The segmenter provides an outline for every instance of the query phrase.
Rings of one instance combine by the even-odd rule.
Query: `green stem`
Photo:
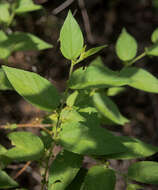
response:
[[[131,65],[145,56],[146,56],[146,52],[144,52],[138,56],[127,64],[127,66],[131,66]]]

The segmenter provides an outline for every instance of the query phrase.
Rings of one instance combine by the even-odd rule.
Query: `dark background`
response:
[[[143,52],[145,47],[151,44],[150,36],[155,28],[158,27],[158,0],[86,0],[84,1],[84,6],[82,5],[82,0],[75,0],[68,7],[56,14],[56,8],[63,4],[64,0],[36,0],[35,3],[43,5],[44,9],[45,10],[33,12],[29,14],[16,17],[12,27],[10,28],[14,31],[21,31],[33,33],[42,39],[54,45],[53,49],[37,52],[18,52],[9,57],[9,66],[15,67],[36,72],[50,80],[60,91],[64,90],[66,80],[68,75],[69,63],[60,53],[58,40],[60,29],[69,9],[73,12],[84,34],[85,42],[88,48],[100,45],[108,44],[108,48],[104,49],[100,54],[105,64],[109,67],[115,70],[122,68],[121,62],[117,57],[115,53],[115,42],[123,27],[137,39],[139,46],[138,55]],[[156,145],[158,145],[158,95],[146,93],[132,88],[128,88],[127,91],[114,98],[115,101],[120,108],[121,112],[131,120],[131,123],[123,127],[116,126],[111,129],[117,132],[117,133],[136,137],[146,142]],[[42,117],[45,113],[40,111],[24,101],[16,92],[8,91],[0,91],[0,125],[8,123],[29,123],[33,122],[38,118]],[[36,166],[33,162],[28,168],[18,179],[19,183],[30,190],[40,189],[39,185],[40,179]],[[141,67],[149,71],[157,77],[158,77],[158,57],[146,57],[135,63],[136,66]],[[128,166],[134,161],[111,161],[112,166],[122,171],[126,171]],[[22,166],[15,163],[7,168],[7,170],[11,176],[14,176]],[[8,131],[0,130],[0,142],[6,146],[9,146],[9,141],[5,138]],[[125,189],[123,181],[119,177],[116,190],[120,190]],[[144,189],[147,190],[156,190],[158,187],[146,185]],[[157,154],[145,160],[158,161]],[[81,15],[88,12],[89,20],[84,23],[85,16]],[[83,62],[82,64],[88,64],[96,55]],[[86,32],[88,24],[90,25],[90,32]],[[37,130],[30,130],[37,133]],[[1,60],[0,64],[4,64]]]

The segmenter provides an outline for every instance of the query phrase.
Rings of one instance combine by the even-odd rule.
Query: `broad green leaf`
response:
[[[145,189],[143,187],[137,184],[129,184],[128,183],[127,188],[126,190],[136,190]]]
[[[76,99],[79,93],[78,91],[74,91],[73,93],[69,95],[66,101],[66,104],[71,107],[75,104]]]
[[[158,164],[157,162],[147,161],[140,161],[142,162],[137,162],[131,165],[128,169],[128,178],[132,179],[130,180],[135,180],[135,181],[143,183],[152,184],[158,185]]]
[[[59,154],[53,162],[51,166],[50,165],[49,176],[49,180],[48,178],[49,185],[48,190],[62,190],[66,188],[71,182],[75,177],[80,169],[81,165],[82,165],[83,157],[77,154],[71,153],[73,152],[64,151]]]
[[[34,0],[18,0],[18,5],[15,11],[16,14],[19,14],[29,12],[38,10],[42,8],[42,6],[34,4],[33,1]]]
[[[15,181],[9,176],[8,175],[5,171],[0,170],[0,189],[4,189],[13,188],[18,186],[17,182]]]
[[[145,49],[146,54],[150,56],[158,56],[158,42],[156,42],[150,47]]]
[[[61,127],[62,129],[59,135],[58,143],[62,145],[66,150],[76,153],[84,155],[106,155],[110,154],[123,152],[127,150],[126,149],[118,139],[118,138],[111,133],[107,130],[103,128],[100,127],[100,122],[97,117],[96,113],[80,112],[81,116],[85,119],[79,119],[79,116],[75,121],[69,120],[68,120],[62,123]]]
[[[66,189],[67,190],[75,190],[73,189],[77,190],[81,190],[81,187],[85,177],[87,173],[87,169],[83,168],[81,168],[72,182]]]
[[[118,138],[123,145],[127,148],[125,152],[113,154],[111,155],[107,155],[106,158],[109,159],[131,159],[142,158],[150,156],[158,152],[158,147],[154,146],[153,146],[150,144],[145,143],[138,139],[125,136],[119,136]]]
[[[153,32],[151,36],[151,40],[154,44],[155,43],[158,41],[158,28],[156,28]]]
[[[107,96],[115,96],[125,91],[127,89],[124,87],[110,87],[112,88],[108,88],[107,93],[106,91]]]
[[[77,89],[94,88],[105,88],[113,86],[120,86],[128,84],[130,82],[128,78],[120,76],[119,72],[114,71],[103,65],[102,61],[100,57],[99,57],[93,61],[89,67],[85,68],[80,68],[73,72],[71,79],[70,77],[69,85],[71,89]]]
[[[32,34],[28,33],[19,32],[15,32],[15,33],[8,35],[6,39],[2,41],[0,41],[0,49],[2,52],[0,54],[0,58],[6,59],[11,53],[18,51],[25,51],[38,50],[42,50],[54,47],[46,42],[45,42]]]
[[[8,38],[8,37],[1,29],[0,31],[0,59],[4,59],[10,55],[10,50],[5,48],[1,46],[1,43],[7,40]]]
[[[104,46],[100,46],[93,48],[89,49],[89,50],[82,53],[81,52],[81,56],[78,62],[78,63],[83,60],[92,55],[96,54],[97,53],[106,47],[108,46],[106,45],[102,45]]]
[[[0,90],[13,90],[13,88],[10,83],[8,79],[7,78],[6,74],[4,73],[3,69],[0,69]]]
[[[130,121],[124,117],[120,112],[116,104],[107,96],[102,93],[96,92],[93,95],[93,101],[96,108],[102,115],[116,123],[120,125],[124,125],[126,123]]]
[[[71,11],[69,11],[65,21],[61,29],[60,34],[60,48],[62,53],[64,57],[70,60],[73,60],[77,58],[80,54],[82,50],[84,41],[83,38],[83,36],[79,26],[72,14]]]
[[[0,24],[7,24],[10,20],[11,15],[10,14],[9,10],[10,8],[10,4],[6,2],[1,2],[0,5]]]
[[[7,36],[3,31],[4,30],[0,30],[0,43],[6,40],[7,40],[8,37]]]
[[[158,93],[158,79],[152,75],[152,74],[145,70],[140,68],[134,67],[127,67],[123,69],[120,73],[121,76],[126,77],[130,79],[130,81],[128,85],[134,88],[148,92],[157,93]]]
[[[23,161],[35,160],[39,160],[40,158],[43,154],[44,150],[44,146],[42,140],[37,136],[32,133],[28,132],[13,132],[8,135],[8,136],[11,141],[12,145],[16,146],[10,149],[9,149],[5,155],[10,158],[14,160]]]
[[[83,186],[81,189],[84,190],[114,190],[115,188],[116,178],[115,173],[112,169],[108,169],[105,165],[98,165],[90,168],[88,172],[86,177],[85,178]]]
[[[123,28],[121,33],[118,38],[116,44],[116,52],[118,57],[123,61],[127,61],[131,60],[136,56],[137,52],[137,42],[134,37],[127,32],[125,28]]]
[[[56,108],[59,105],[60,101],[60,96],[58,92],[54,86],[47,80],[39,75],[35,73],[18,69],[13,68],[5,66],[3,66],[3,69],[9,81],[16,91],[27,100],[27,101],[43,110],[50,111],[51,111]]]

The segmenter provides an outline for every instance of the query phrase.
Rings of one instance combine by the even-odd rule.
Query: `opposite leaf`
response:
[[[5,155],[10,158],[14,160],[23,161],[35,160],[39,160],[40,158],[43,154],[44,150],[44,146],[42,140],[37,136],[29,132],[13,132],[8,135],[8,136],[12,143],[15,147],[9,149]]]
[[[120,73],[121,76],[124,77],[130,78],[129,79],[130,81],[128,85],[134,88],[148,92],[157,93],[158,93],[158,79],[151,74],[147,71],[143,69],[135,67],[127,67],[123,69]]]
[[[0,189],[4,189],[13,188],[18,186],[17,182],[15,181],[9,176],[8,175],[5,171],[0,170]]]
[[[116,104],[107,96],[102,93],[96,92],[95,92],[93,96],[93,101],[96,108],[102,115],[109,119],[118,124],[123,125],[128,122],[130,121],[124,117],[120,112]]]
[[[16,14],[19,14],[29,12],[38,10],[42,8],[42,6],[34,4],[33,1],[34,0],[18,0],[18,6],[16,10],[15,11]]]
[[[158,164],[157,162],[147,161],[140,161],[142,162],[137,162],[131,165],[128,169],[128,176],[131,180],[135,180],[135,181],[143,183],[152,184],[158,185]]]
[[[115,172],[111,169],[106,168],[106,166],[104,165],[99,165],[95,166],[91,167],[88,172],[83,185],[81,189],[84,190],[114,190],[115,188],[116,179]]]
[[[39,75],[35,73],[22,70],[9,67],[5,66],[3,66],[3,69],[9,81],[16,91],[28,101],[32,104],[38,107],[43,110],[50,111],[51,111],[56,108],[59,104],[60,102],[60,96],[58,92],[54,86],[47,80]]]
[[[136,55],[137,51],[137,42],[134,37],[129,34],[126,30],[127,29],[123,28],[121,33],[117,40],[116,45],[116,52],[118,57],[123,61],[129,61],[133,59]]]
[[[79,89],[92,88],[96,87],[97,88],[106,88],[110,86],[122,86],[127,84],[130,82],[128,78],[120,76],[119,72],[114,71],[103,65],[102,61],[100,57],[98,57],[86,68],[80,68],[73,72],[72,76],[70,79],[69,84],[70,88],[75,89]]]
[[[82,50],[83,46],[83,36],[79,26],[72,14],[71,11],[69,11],[65,21],[61,29],[60,34],[60,48],[62,53],[64,57],[70,60],[73,60],[77,58],[80,54]]]
[[[83,157],[77,154],[70,152],[64,150],[64,152],[61,152],[56,158],[53,162],[50,168],[49,173],[49,186],[48,190],[62,190],[66,188],[71,182],[75,177],[80,169],[81,165],[82,165]]]

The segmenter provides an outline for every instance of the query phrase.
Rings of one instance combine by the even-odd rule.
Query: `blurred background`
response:
[[[151,44],[150,38],[154,29],[158,27],[158,0],[134,0],[130,1],[124,0],[57,0],[35,0],[35,3],[42,5],[44,9],[19,16],[17,16],[11,28],[12,31],[22,31],[32,33],[55,46],[51,49],[37,52],[36,51],[24,52],[16,52],[9,57],[9,66],[15,67],[36,72],[51,81],[61,92],[64,90],[70,64],[60,53],[59,35],[60,29],[70,8],[78,22],[83,32],[87,49],[99,45],[107,44],[109,48],[106,48],[99,53],[103,60],[104,64],[114,70],[120,69],[122,66],[121,62],[117,57],[115,51],[115,45],[117,38],[120,33],[122,28],[125,27],[129,33],[135,37],[139,44],[138,55],[143,52],[145,47]],[[146,142],[154,145],[158,145],[158,95],[146,93],[128,87],[127,90],[114,98],[122,113],[132,121],[124,127],[118,126],[110,128],[119,134],[122,134],[136,137]],[[30,123],[35,121],[45,115],[45,113],[35,108],[25,101],[14,91],[0,91],[0,125],[8,123]],[[39,189],[40,178],[35,164],[33,163],[28,168],[18,179],[20,184],[30,190],[34,190]],[[135,63],[136,66],[141,67],[147,70],[158,78],[158,57],[146,57]],[[127,167],[134,161],[111,161],[112,166],[122,171],[126,171]],[[2,144],[9,146],[9,142],[6,138],[7,131],[0,130],[0,140]],[[116,190],[121,190],[125,189],[122,178],[118,178]],[[14,175],[20,166],[13,165],[6,170]],[[156,190],[158,187],[154,186],[146,185],[144,190]],[[158,154],[146,159],[147,160],[158,161]],[[98,55],[95,55],[80,64],[87,64]],[[4,64],[1,59],[0,64]]]

